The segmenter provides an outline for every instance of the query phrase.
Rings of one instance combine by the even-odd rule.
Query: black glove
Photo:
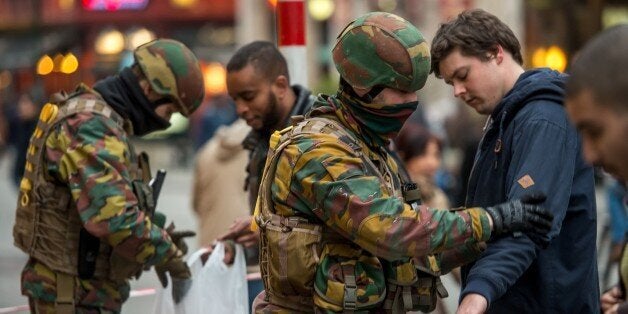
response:
[[[172,241],[183,254],[183,255],[187,254],[188,250],[188,247],[184,240],[187,237],[192,237],[196,235],[197,234],[193,231],[189,230],[175,231],[175,227],[173,223],[171,223],[166,230],[169,235],[170,236]]]
[[[191,286],[191,273],[185,261],[184,262],[180,256],[176,256],[166,263],[154,267],[159,280],[164,288],[168,286],[168,277],[165,272],[168,272],[172,280],[173,285],[172,288],[172,293],[173,299],[177,304],[185,295]]]
[[[490,207],[485,208],[486,212],[490,215],[493,221],[493,234],[498,235],[507,234],[520,231],[526,233],[536,243],[545,248],[548,244],[547,233],[551,230],[553,214],[537,204],[545,202],[546,196],[539,193],[523,196],[520,200],[515,200]]]

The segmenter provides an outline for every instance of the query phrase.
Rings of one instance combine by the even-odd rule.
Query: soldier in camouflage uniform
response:
[[[416,185],[409,182],[388,149],[388,143],[418,104],[415,92],[425,84],[430,65],[429,48],[420,32],[408,22],[394,14],[375,12],[360,17],[349,24],[338,37],[333,52],[334,62],[341,75],[340,88],[335,96],[320,95],[304,120],[273,134],[259,193],[255,216],[256,225],[261,231],[261,255],[260,262],[265,291],[257,297],[254,308],[257,313],[322,312],[403,312],[415,310],[430,311],[434,308],[437,295],[447,295],[437,276],[477,256],[482,249],[482,243],[494,235],[523,231],[530,234],[542,244],[553,218],[544,209],[535,205],[541,197],[532,197],[490,207],[453,210],[429,208],[418,203]]]
[[[168,270],[179,299],[189,285],[190,272],[182,258],[185,248],[181,233],[158,226],[149,214],[154,208],[154,199],[149,186],[150,172],[145,154],[136,155],[130,140],[131,135],[142,135],[168,127],[171,114],[178,111],[187,116],[199,106],[204,96],[203,80],[198,60],[186,46],[174,40],[157,39],[134,50],[135,64],[116,75],[97,82],[92,89],[81,83],[72,94],[58,93],[42,110],[37,127],[31,138],[24,178],[21,182],[14,232],[15,245],[30,255],[22,274],[22,293],[28,297],[32,313],[79,313],[120,312],[122,303],[129,297],[129,279],[140,274],[141,270],[155,265],[162,284],[168,280],[164,273]]]

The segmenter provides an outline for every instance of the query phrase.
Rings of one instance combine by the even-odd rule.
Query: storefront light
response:
[[[50,73],[51,73],[54,67],[54,63],[51,57],[47,55],[43,55],[39,60],[37,63],[37,67],[36,70],[38,75],[46,75]]]
[[[545,65],[545,58],[547,51],[544,47],[539,47],[533,52],[532,59],[532,63],[533,67],[537,68],[546,66]]]
[[[125,45],[125,39],[123,34],[117,30],[113,29],[108,29],[101,32],[98,36],[95,42],[95,49],[98,54],[107,55],[112,55],[120,53],[124,49]]]
[[[546,63],[549,68],[562,72],[566,69],[567,59],[566,55],[560,47],[556,46],[550,46],[547,51],[546,58]]]
[[[151,31],[145,28],[140,28],[129,33],[127,37],[128,40],[127,47],[128,50],[133,50],[139,46],[143,44],[151,41],[155,38],[155,34]]]
[[[69,53],[64,56],[62,61],[61,62],[60,70],[61,72],[66,74],[70,74],[74,72],[78,69],[79,64],[78,60],[75,55],[71,54],[73,53]]]
[[[183,8],[190,8],[196,5],[198,1],[199,0],[171,0],[171,4],[176,7]]]
[[[308,0],[308,10],[310,14],[315,20],[322,21],[326,20],[333,14],[335,7],[335,3],[331,0]]]
[[[211,95],[224,94],[226,91],[226,70],[223,65],[217,62],[211,62],[204,67],[203,72],[206,93]]]
[[[61,72],[61,67],[64,59],[64,55],[60,54],[62,53],[57,53],[53,58],[53,72]]]
[[[532,64],[534,68],[543,67],[547,67],[557,71],[564,72],[566,68],[567,64],[567,57],[564,51],[560,47],[553,45],[548,48],[542,47],[537,48],[533,53],[532,58]]]
[[[69,10],[73,8],[75,4],[75,0],[58,0],[59,9],[60,8],[63,10]]]

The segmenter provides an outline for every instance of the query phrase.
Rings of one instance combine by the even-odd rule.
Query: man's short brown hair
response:
[[[510,53],[515,61],[521,65],[523,64],[521,49],[521,45],[510,28],[495,16],[481,9],[476,9],[460,13],[454,20],[441,24],[432,42],[431,49],[431,72],[434,72],[437,77],[440,77],[439,65],[442,59],[446,58],[456,48],[460,49],[461,55],[476,57],[483,61],[488,61],[491,57],[497,53],[497,45],[503,46],[501,47]]]

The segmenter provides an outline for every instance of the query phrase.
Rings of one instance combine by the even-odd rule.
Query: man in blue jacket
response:
[[[519,198],[532,192],[541,192],[548,196],[544,206],[553,212],[554,220],[546,248],[537,247],[527,235],[504,236],[492,240],[479,259],[463,268],[463,283],[458,313],[591,313],[599,311],[599,298],[596,257],[596,217],[593,170],[585,161],[581,153],[581,144],[575,128],[570,124],[563,106],[565,75],[548,69],[523,70],[520,44],[508,26],[491,14],[481,10],[472,10],[460,14],[456,19],[441,25],[432,43],[432,71],[454,88],[454,95],[482,114],[489,116],[469,180],[466,202],[466,206],[488,206]]]

